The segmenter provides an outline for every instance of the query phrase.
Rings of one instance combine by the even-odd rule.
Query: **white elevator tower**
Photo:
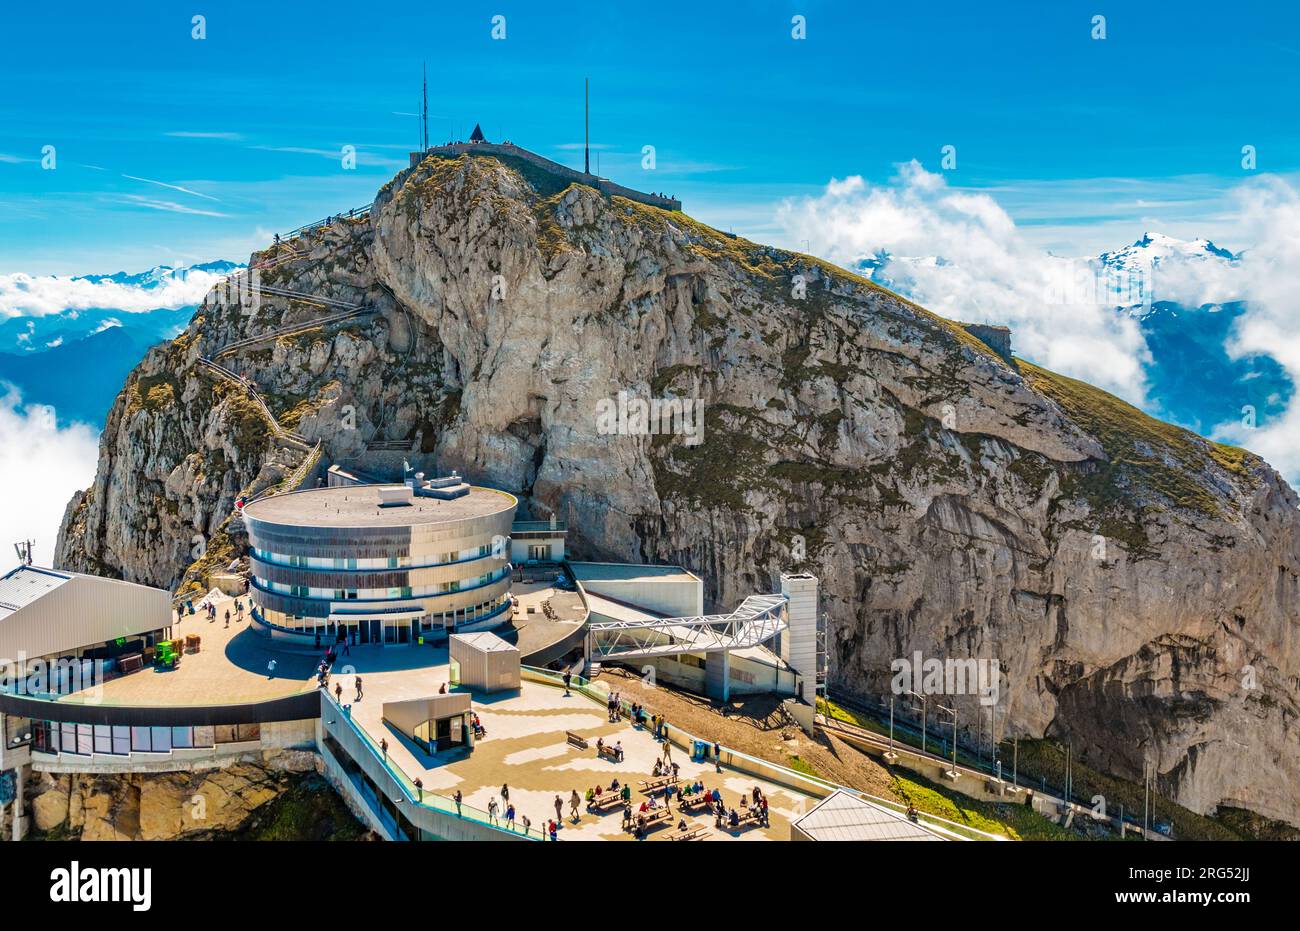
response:
[[[781,573],[781,593],[787,597],[788,627],[780,637],[780,657],[799,674],[798,697],[808,705],[815,705],[818,667],[818,578],[808,573]]]

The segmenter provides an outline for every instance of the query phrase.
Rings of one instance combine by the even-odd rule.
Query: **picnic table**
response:
[[[687,841],[702,840],[710,834],[708,830],[702,827],[697,827],[684,831],[677,831],[666,835],[664,839],[671,841]]]
[[[676,785],[679,781],[678,777],[670,775],[653,778],[649,780],[640,781],[640,787],[641,791],[647,794],[651,794],[659,790],[668,785]]]
[[[608,791],[594,797],[588,804],[589,810],[602,811],[616,807],[621,807],[624,801],[618,792]]]
[[[666,807],[645,812],[633,811],[631,820],[626,829],[630,832],[635,831],[639,817],[644,819],[644,828],[648,830],[665,823],[671,823],[672,814]]]
[[[699,792],[688,795],[678,795],[677,802],[680,809],[690,809],[701,805],[705,805],[711,801],[711,794],[707,792]]]
[[[723,823],[723,828],[740,828],[745,827],[752,823],[760,823],[760,817],[757,807],[748,809],[733,809],[729,811]],[[730,819],[732,811],[737,811],[737,823],[733,826]]]

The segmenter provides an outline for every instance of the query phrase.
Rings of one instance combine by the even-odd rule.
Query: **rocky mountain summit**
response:
[[[404,459],[428,472],[457,468],[474,481],[520,493],[533,516],[567,518],[572,551],[586,557],[685,564],[703,576],[712,604],[728,610],[748,594],[773,590],[780,570],[802,568],[821,578],[832,685],[865,697],[886,695],[895,657],[996,659],[1002,678],[992,721],[998,736],[1060,736],[1093,766],[1135,780],[1150,760],[1165,794],[1202,813],[1226,802],[1299,824],[1297,713],[1300,532],[1295,492],[1261,459],[1157,421],[1095,388],[998,354],[961,327],[823,261],[734,238],[675,213],[560,182],[510,159],[429,157],[382,188],[368,217],[338,220],[254,258],[264,287],[365,305],[375,313],[250,343],[219,361],[254,382],[282,429],[320,446],[322,461],[381,471]],[[163,586],[198,584],[207,570],[240,555],[241,538],[229,520],[236,497],[282,486],[309,453],[275,429],[251,397],[201,364],[230,344],[330,315],[331,310],[267,292],[250,308],[214,290],[180,337],[151,351],[129,378],[106,423],[94,485],[71,501],[60,534],[57,563]],[[618,397],[702,400],[703,442],[675,433],[603,430],[597,406]],[[957,705],[963,729],[990,719],[976,696],[943,697]]]

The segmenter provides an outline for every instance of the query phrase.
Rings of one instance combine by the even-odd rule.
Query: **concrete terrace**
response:
[[[240,598],[246,609],[240,622],[232,597],[216,600],[217,618],[211,622],[196,603],[196,615],[185,615],[173,623],[172,638],[196,634],[202,639],[199,653],[186,653],[178,669],[162,671],[149,667],[64,696],[58,701],[146,707],[171,707],[262,702],[316,689],[315,670],[328,644],[322,644],[321,651],[290,649],[250,629],[247,595]],[[559,590],[545,583],[525,583],[516,586],[523,607],[535,606],[533,615],[521,610],[512,627],[496,631],[514,642],[525,655],[558,643],[580,628],[587,616],[578,594]],[[409,678],[418,696],[430,693],[424,683],[446,681],[447,655],[446,648],[391,646],[354,646],[349,656],[339,656],[335,670],[400,674]],[[540,605],[550,599],[555,618],[547,618]],[[231,612],[231,627],[225,628],[225,611]]]
[[[614,778],[632,785],[634,810],[647,797],[637,789],[640,781],[650,779],[655,760],[662,757],[662,746],[645,729],[635,728],[627,721],[608,723],[605,707],[574,691],[566,698],[561,689],[525,680],[520,693],[474,696],[474,708],[487,732],[471,752],[460,749],[430,755],[382,721],[383,702],[431,695],[449,678],[445,651],[438,650],[440,662],[415,673],[383,668],[380,648],[357,648],[340,666],[353,659],[364,684],[364,699],[351,704],[351,717],[376,742],[387,739],[389,759],[411,779],[419,778],[428,792],[450,797],[459,789],[466,805],[485,811],[506,782],[518,815],[529,815],[535,831],[555,816],[554,799],[558,794],[564,803],[564,825],[559,837],[566,840],[632,840],[632,835],[621,830],[622,811],[619,806],[596,815],[580,805],[577,824],[570,819],[569,797],[574,790],[583,798],[588,787],[608,787]],[[710,840],[788,840],[790,822],[817,804],[811,796],[726,768],[718,775],[711,763],[694,763],[677,747],[672,747],[672,760],[679,764],[683,782],[699,778],[708,789],[719,788],[729,809],[756,785],[769,797],[770,827],[751,826],[717,831],[709,814],[681,814],[675,806],[671,822],[651,831],[649,840],[665,839],[683,816],[690,826],[708,829]],[[626,757],[620,764],[596,756],[595,741],[599,736],[610,744],[620,740]],[[354,698],[353,675],[342,674],[331,680],[342,685],[345,706]],[[574,731],[590,741],[586,750],[569,745],[565,732]]]
[[[185,654],[178,668],[162,672],[151,667],[106,681],[98,689],[89,688],[61,697],[59,701],[154,707],[171,707],[262,702],[314,689],[314,671],[320,658],[273,647],[269,640],[249,629],[248,599],[244,596],[244,621],[238,621],[233,598],[217,601],[217,618],[210,622],[202,612],[185,616],[173,624],[173,638],[196,634],[202,638],[200,652]],[[225,628],[224,615],[227,608],[231,613],[231,627]]]

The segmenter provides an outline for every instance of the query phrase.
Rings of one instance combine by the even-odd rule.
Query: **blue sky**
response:
[[[421,62],[428,60],[432,140],[467,136],[473,124],[568,164],[581,165],[583,77],[592,80],[592,133],[603,173],[630,185],[678,194],[691,214],[722,228],[779,242],[773,214],[781,199],[819,193],[831,178],[857,175],[880,185],[912,158],[937,171],[941,146],[957,146],[957,170],[946,174],[948,185],[990,193],[1040,246],[1067,253],[1093,252],[1130,241],[1155,222],[1172,235],[1231,237],[1233,226],[1222,196],[1242,179],[1241,146],[1256,145],[1260,170],[1289,176],[1300,170],[1296,99],[1300,14],[1281,5],[1185,3],[1170,6],[1064,2],[1000,4],[728,3],[723,10],[696,3],[461,3],[451,6],[317,2],[290,6],[199,1],[188,5],[6,4],[0,12],[8,62],[0,96],[0,272],[89,273],[226,258],[241,259],[276,232],[364,202],[403,165],[414,142]],[[641,146],[658,149],[654,175],[640,169]],[[1091,17],[1106,15],[1106,40],[1091,39]],[[206,16],[207,39],[190,38],[194,13]],[[790,38],[794,14],[806,16],[807,40]],[[506,40],[490,38],[494,14],[506,16]],[[342,146],[356,146],[359,166],[342,169]],[[44,145],[56,146],[57,169],[39,165]]]

